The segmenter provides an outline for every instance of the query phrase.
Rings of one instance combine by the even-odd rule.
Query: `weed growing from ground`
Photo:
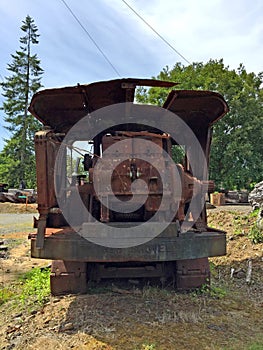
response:
[[[223,287],[216,286],[212,284],[210,285],[205,284],[199,288],[194,290],[192,293],[193,296],[199,296],[201,295],[211,297],[216,299],[220,299],[224,298],[227,294],[227,290]]]
[[[141,350],[157,350],[155,346],[155,344],[142,344]]]
[[[257,222],[254,222],[252,226],[249,231],[248,236],[252,243],[256,244],[261,243],[263,243],[263,232],[262,228],[259,227]],[[259,209],[257,209],[255,210],[249,214],[249,217],[252,218],[258,218],[259,214]]]
[[[263,243],[263,230],[258,227],[257,224],[258,223],[255,223],[250,230],[250,231],[248,235],[249,238],[254,244]]]
[[[252,211],[249,215],[249,217],[253,218],[254,216],[254,218],[258,216],[259,212],[259,209],[256,209]]]
[[[20,295],[19,294],[19,299],[24,303],[36,302],[39,304],[43,304],[47,299],[50,294],[50,268],[35,268],[21,277],[22,287],[22,291]]]
[[[6,288],[1,288],[0,291],[0,306],[14,297],[14,294],[10,289]]]

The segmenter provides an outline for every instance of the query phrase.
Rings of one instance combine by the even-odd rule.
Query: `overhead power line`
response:
[[[89,38],[93,43],[102,55],[104,58],[112,68],[116,74],[120,77],[120,73],[118,71],[112,63],[107,56],[96,42],[88,31],[84,26],[79,19],[74,13],[70,7],[66,2],[65,0],[61,0],[62,2],[71,14],[81,27],[88,36]]]
[[[163,41],[175,52],[185,61],[189,64],[191,65],[191,62],[188,60],[177,50],[160,34],[144,19],[141,15],[137,12],[124,0],[121,1],[125,4],[126,4],[127,8],[128,6],[130,10],[145,23],[158,37]]]

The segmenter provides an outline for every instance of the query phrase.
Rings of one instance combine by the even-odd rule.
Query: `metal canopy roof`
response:
[[[210,91],[196,90],[172,90],[168,96],[163,106],[163,108],[167,109],[176,114],[180,116],[189,126],[193,128],[198,125],[206,126],[210,126],[223,117],[229,110],[228,106],[226,102],[222,96],[218,93]]]
[[[40,122],[51,127],[57,132],[66,132],[77,122],[89,113],[103,107],[118,103],[129,102],[134,102],[134,95],[136,86],[166,87],[170,88],[178,84],[177,83],[150,79],[119,79],[99,82],[83,85],[43,90],[35,94],[32,99],[29,110]],[[189,126],[193,127],[196,123],[205,127],[210,125],[225,115],[229,108],[221,95],[217,93],[208,91],[186,90],[172,90],[168,96],[163,107],[180,116]]]

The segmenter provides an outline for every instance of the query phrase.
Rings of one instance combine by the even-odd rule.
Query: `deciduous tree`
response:
[[[223,59],[219,60],[211,60],[207,63],[197,63],[187,66],[178,63],[171,69],[165,67],[156,78],[158,79],[179,82],[178,89],[199,89],[216,91],[222,94],[228,102],[230,108],[230,112],[214,126],[210,165],[210,178],[215,180],[217,188],[223,187],[229,189],[240,189],[245,188],[250,189],[253,184],[262,180],[263,168],[262,156],[263,154],[263,134],[262,130],[263,122],[263,91],[262,87],[263,79],[263,73],[256,74],[252,72],[248,73],[242,64],[236,69],[232,69],[224,65]],[[136,97],[139,102],[144,102],[162,105],[167,95],[167,90],[162,88],[152,88],[150,89],[140,89]]]

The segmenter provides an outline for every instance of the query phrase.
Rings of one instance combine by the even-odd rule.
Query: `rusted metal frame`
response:
[[[101,222],[107,222],[105,223],[109,222],[109,204],[108,206],[109,196],[106,194],[101,194],[100,198],[102,202],[106,203],[106,205],[105,207],[102,203],[101,205],[101,209],[100,218]]]
[[[47,135],[52,131],[48,130],[36,133],[35,138],[36,165],[37,180],[38,196],[38,210],[40,214],[40,217],[38,221],[38,232],[36,244],[37,249],[42,249],[44,246],[44,240],[46,224],[49,207],[49,195],[48,190],[49,186],[47,173],[48,171],[47,164],[48,166],[47,153]]]
[[[128,267],[127,264],[123,263],[98,263],[96,264],[88,263],[88,269],[90,272],[88,275],[89,280],[94,280],[98,282],[102,279],[113,278],[155,278],[162,277],[166,275],[165,267],[165,263],[153,263],[144,263],[133,265],[135,264],[130,263]]]
[[[47,224],[47,220],[50,208],[57,206],[57,202],[55,194],[54,173],[55,161],[58,148],[60,144],[52,129],[47,128],[47,129],[36,133],[35,138],[36,167],[37,180],[38,198],[38,209],[40,216],[37,223],[38,232],[36,245],[38,249],[42,249],[44,245],[44,241],[45,231]]]
[[[126,102],[133,102],[134,100],[134,96],[136,85],[135,83],[127,83],[123,82],[125,83],[121,83],[121,87],[126,90]]]
[[[226,237],[224,233],[212,232],[199,233],[191,232],[181,233],[177,238],[176,223],[172,223],[168,227],[162,234],[147,243],[141,245],[128,248],[109,248],[95,244],[73,232],[65,234],[56,234],[45,238],[45,244],[43,249],[36,249],[36,241],[33,237],[31,240],[32,257],[59,260],[90,261],[90,262],[125,261],[161,261],[193,259],[210,256],[218,256],[226,254]],[[89,230],[92,230],[93,223],[89,223]],[[119,222],[117,226],[121,226]]]

